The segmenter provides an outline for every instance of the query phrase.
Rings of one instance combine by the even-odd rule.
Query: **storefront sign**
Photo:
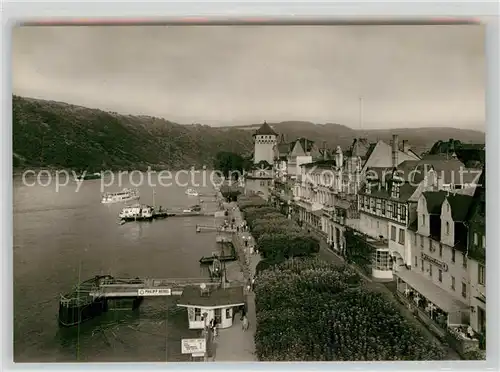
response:
[[[182,354],[204,354],[206,350],[206,341],[203,337],[198,339],[182,339],[181,342],[181,350]]]
[[[448,266],[447,264],[425,254],[426,253],[421,253],[421,258],[435,265],[440,268],[444,271],[448,271]]]
[[[139,289],[138,292],[138,296],[170,296],[171,294],[171,289],[164,288],[162,289]]]

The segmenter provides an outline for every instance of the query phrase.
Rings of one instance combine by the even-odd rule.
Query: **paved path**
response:
[[[233,326],[229,328],[220,330],[218,335],[215,340],[215,351],[214,360],[219,362],[230,361],[256,361],[258,360],[255,354],[254,336],[256,328],[256,320],[254,292],[246,293],[247,309],[247,316],[250,324],[248,331],[243,331],[241,326],[240,315],[236,314],[234,320]],[[255,273],[255,269],[260,259],[259,255],[250,253],[248,248],[245,248],[242,237],[249,234],[246,232],[240,232],[236,234],[233,242],[238,252],[240,268],[240,272],[238,273],[232,270],[232,273],[228,272],[228,280],[234,280],[230,275],[240,276],[242,271],[245,281],[249,280]],[[229,219],[234,218],[237,225],[243,222],[242,214],[239,209],[231,210],[237,205],[234,203],[225,203],[224,207],[229,210]]]

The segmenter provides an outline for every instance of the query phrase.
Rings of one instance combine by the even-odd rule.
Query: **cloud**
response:
[[[15,94],[57,100],[126,113],[160,116],[174,121],[213,124],[238,124],[288,120],[307,120],[315,122],[335,122],[358,127],[358,96],[364,96],[364,128],[377,127],[447,125],[454,126],[485,125],[485,74],[484,25],[462,26],[116,26],[20,27],[13,30],[13,89]]]

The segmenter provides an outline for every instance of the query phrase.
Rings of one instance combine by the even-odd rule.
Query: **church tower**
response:
[[[278,135],[265,121],[262,126],[254,133],[254,164],[258,164],[262,161],[266,161],[268,163],[272,165],[274,162],[274,148],[277,143],[277,139]]]

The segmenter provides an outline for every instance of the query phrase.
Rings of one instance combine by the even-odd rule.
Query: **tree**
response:
[[[434,360],[443,358],[444,352],[440,346],[425,339],[421,332],[401,315],[393,303],[387,301],[382,294],[374,292],[363,286],[359,275],[347,266],[335,266],[314,258],[298,259],[294,258],[268,268],[260,273],[255,284],[257,327],[255,335],[256,352],[260,361],[325,361],[329,360],[352,361],[383,360]]]
[[[215,169],[221,171],[226,178],[238,180],[240,175],[243,173],[245,165],[245,161],[243,157],[237,153],[222,151],[217,153],[215,157],[214,164]]]

